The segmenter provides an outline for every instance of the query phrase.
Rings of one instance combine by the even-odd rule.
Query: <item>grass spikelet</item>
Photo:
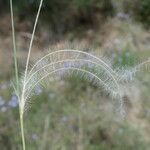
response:
[[[89,49],[86,48],[86,51],[78,50],[81,48],[74,48],[74,46],[69,46],[66,48],[60,49],[60,46],[58,45],[53,50],[53,47],[49,53],[42,57],[30,67],[29,64],[30,58],[33,42],[35,32],[43,1],[44,0],[40,0],[40,3],[32,33],[26,64],[25,71],[21,77],[19,81],[18,74],[16,54],[16,47],[13,17],[12,0],[10,0],[11,7],[12,29],[13,37],[14,57],[16,76],[16,87],[14,87],[19,100],[20,125],[21,129],[22,142],[23,150],[26,150],[25,142],[24,129],[24,113],[29,107],[31,103],[32,96],[34,95],[34,89],[40,85],[45,87],[49,84],[49,81],[57,80],[67,76],[76,76],[80,78],[83,78],[88,81],[101,88],[113,98],[118,100],[119,104],[119,110],[124,117],[123,98],[125,82],[127,83],[132,80],[136,73],[145,67],[149,67],[150,59],[132,68],[120,68],[114,69],[110,62],[105,59],[101,57],[97,57],[97,56],[87,52]]]
[[[116,95],[119,94],[120,87],[119,86],[119,82],[118,84],[116,73],[106,62],[99,58],[89,53],[83,52],[84,51],[66,49],[64,50],[60,50],[47,54],[34,64],[27,75],[27,79],[24,83],[26,84],[24,86],[25,88],[23,92],[24,93],[23,98],[24,96],[24,103],[28,103],[28,98],[31,96],[33,91],[36,86],[45,80],[46,80],[45,83],[48,79],[48,77],[53,77],[53,79],[57,77],[55,76],[60,76],[60,77],[64,75],[69,74],[73,71],[74,75],[75,73],[79,74],[79,72],[82,72],[82,75],[80,74],[82,76],[88,80],[89,80],[95,83],[95,84],[103,86],[103,87],[106,91],[112,95]]]

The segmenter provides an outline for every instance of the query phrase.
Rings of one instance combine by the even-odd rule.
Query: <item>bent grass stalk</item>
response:
[[[44,0],[41,0],[40,3],[36,18],[34,25],[32,34],[30,43],[29,48],[27,59],[26,63],[25,72],[24,79],[23,83],[24,82],[21,96],[20,103],[20,116],[21,128],[22,140],[23,146],[23,150],[26,150],[25,143],[24,127],[24,114],[23,116],[24,112],[24,105],[25,107],[24,99],[25,83],[28,70],[28,67],[31,53],[33,42],[36,28],[38,21],[38,20],[40,13],[43,1]]]
[[[11,21],[12,27],[13,52],[14,54],[15,73],[16,81],[16,93],[18,97],[19,104],[20,126],[21,130],[22,146],[22,150],[26,150],[25,138],[24,129],[24,113],[26,108],[25,107],[32,92],[35,87],[43,80],[55,73],[62,71],[74,70],[78,72],[82,72],[84,74],[88,74],[89,76],[94,78],[99,83],[103,86],[105,90],[111,93],[111,91],[114,95],[116,94],[119,98],[121,103],[120,104],[121,109],[123,108],[122,95],[120,91],[121,87],[119,82],[122,80],[121,75],[110,66],[107,63],[101,59],[89,53],[78,50],[70,49],[59,50],[52,52],[51,52],[43,57],[33,65],[33,66],[29,71],[29,64],[32,47],[36,28],[38,21],[43,2],[43,0],[41,0],[39,6],[34,25],[29,47],[26,63],[25,72],[23,78],[22,84],[19,82],[18,73],[17,59],[16,52],[16,44],[15,37],[14,20],[13,11],[12,0],[10,0]],[[49,58],[53,57],[57,54],[61,54],[61,57],[63,53],[68,53],[66,54],[73,53],[67,58],[63,59],[63,57],[55,61],[53,60],[49,62],[49,60],[47,63],[47,58]],[[85,68],[82,68],[82,65],[79,65],[80,63],[81,62],[86,65],[91,64],[95,66],[93,67],[99,68],[100,72],[102,71],[102,73],[92,71]],[[148,60],[134,67],[135,71],[137,70],[144,65],[150,62],[150,60]],[[63,63],[65,63],[66,62],[73,63],[73,65],[69,65],[69,67],[62,67]],[[127,77],[131,75],[131,74],[127,75]],[[77,67],[74,65],[78,65]],[[39,66],[40,63],[40,68]]]
[[[13,7],[12,0],[10,0],[10,8],[11,16],[12,32],[13,48],[14,58],[15,68],[16,84],[16,90],[19,101],[19,106],[20,122],[21,132],[22,142],[23,150],[26,150],[25,142],[24,129],[24,120],[23,122],[24,117],[23,116],[24,112],[23,107],[24,109],[24,92],[25,86],[23,86],[21,97],[20,99],[19,86],[18,69],[17,63],[16,46],[15,33],[14,24]],[[32,45],[33,45],[33,41],[34,37],[37,24],[40,12],[42,6],[43,0],[41,0],[40,3],[36,18],[34,25],[32,34],[30,43],[29,48],[26,64],[25,72],[24,81],[25,82],[27,74],[29,62],[30,57],[31,53]]]

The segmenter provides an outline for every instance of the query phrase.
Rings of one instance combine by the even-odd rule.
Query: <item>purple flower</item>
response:
[[[88,67],[91,69],[95,67],[95,64],[91,63],[88,63]]]
[[[42,87],[41,86],[37,86],[35,89],[35,93],[38,95],[42,93],[43,91]]]
[[[6,112],[7,111],[7,107],[5,106],[4,105],[1,109],[1,112]]]
[[[62,65],[62,67],[66,68],[73,67],[74,66],[74,62],[69,61],[65,61]]]
[[[57,81],[61,80],[61,79],[64,75],[65,74],[65,70],[61,70],[57,72],[56,75],[56,80],[59,80]],[[63,66],[63,68],[64,68],[64,67]]]
[[[123,12],[119,12],[118,14],[117,12],[117,17],[121,19],[128,19],[129,18],[129,14]]]
[[[4,98],[3,100],[2,96],[0,96],[0,106],[3,106],[5,103]]]
[[[57,81],[61,80],[62,76],[63,76],[64,72],[63,70],[56,72],[56,79]]]
[[[62,66],[66,68],[68,68],[70,66],[70,62],[66,61],[65,61]]]
[[[16,95],[12,95],[11,99],[9,100],[8,105],[15,108],[16,107],[18,106],[18,100]]]

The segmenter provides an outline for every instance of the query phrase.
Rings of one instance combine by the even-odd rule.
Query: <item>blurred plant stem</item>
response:
[[[16,43],[15,32],[14,21],[13,8],[12,4],[12,0],[10,0],[10,6],[11,18],[12,32],[12,36],[13,50],[13,55],[14,59],[15,71],[16,83],[16,87],[17,93],[19,90],[19,83],[18,72],[17,57],[16,50],[17,52],[16,47]]]
[[[81,110],[78,117],[79,121],[79,130],[78,141],[77,150],[83,150],[84,149],[83,144],[83,129],[82,116],[82,112]]]
[[[47,116],[46,117],[44,125],[44,130],[42,140],[41,145],[39,150],[45,150],[46,148],[47,137],[49,126],[50,120],[48,119],[50,119],[49,115]]]
[[[25,143],[24,129],[24,124],[23,115],[20,115],[20,122],[21,130],[22,142],[23,150],[26,150],[25,146],[26,148]]]
[[[11,17],[12,31],[13,48],[14,61],[15,67],[16,84],[16,85],[15,89],[16,87],[17,96],[20,96],[18,95],[19,93],[19,85],[18,70],[17,59],[17,55],[16,50],[17,52],[16,47],[16,42],[15,35],[14,20],[13,9],[12,0],[10,0],[10,7]],[[23,150],[25,150],[25,143],[24,132],[23,121],[23,117],[20,112],[20,122],[21,132],[22,142]],[[19,100],[19,97],[18,98]]]
[[[10,6],[11,18],[12,32],[13,49],[14,62],[15,68],[16,85],[17,86],[15,86],[18,98],[19,100],[19,94],[18,96],[19,92],[19,84],[18,71],[17,56],[16,50],[17,52],[16,47],[16,40],[15,31],[14,22],[13,7],[12,0],[10,0]],[[25,145],[24,132],[23,121],[23,117],[20,112],[20,120],[21,132],[22,142],[23,150],[25,150]],[[20,108],[19,109],[20,111]]]

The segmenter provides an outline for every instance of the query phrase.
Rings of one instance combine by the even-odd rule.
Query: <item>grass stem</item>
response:
[[[15,34],[14,19],[13,11],[12,0],[10,0],[10,5],[11,19],[12,33],[13,48],[13,55],[14,59],[15,71],[16,85],[17,92],[19,92],[19,85],[18,70],[17,60],[16,47],[16,43]]]
[[[26,150],[25,141],[24,130],[24,126],[23,115],[20,115],[20,124],[21,130],[22,144],[23,150]]]
[[[25,74],[25,81],[26,79],[28,68],[29,63],[31,52],[33,43],[35,32],[38,21],[38,20],[40,13],[43,2],[43,0],[41,0],[40,3],[39,7],[35,21],[32,34],[30,42],[28,54],[26,63]]]
[[[25,143],[24,128],[24,123],[23,118],[24,114],[23,116],[24,108],[24,103],[25,105],[24,97],[25,87],[27,74],[28,72],[28,67],[31,53],[33,42],[34,37],[36,28],[38,22],[39,14],[40,16],[40,11],[42,6],[43,0],[41,0],[40,3],[39,7],[35,21],[32,34],[30,42],[28,54],[26,63],[25,72],[23,87],[21,97],[20,105],[23,105],[21,106],[20,107],[20,122],[21,130],[22,142],[23,150],[27,150],[25,148]]]

